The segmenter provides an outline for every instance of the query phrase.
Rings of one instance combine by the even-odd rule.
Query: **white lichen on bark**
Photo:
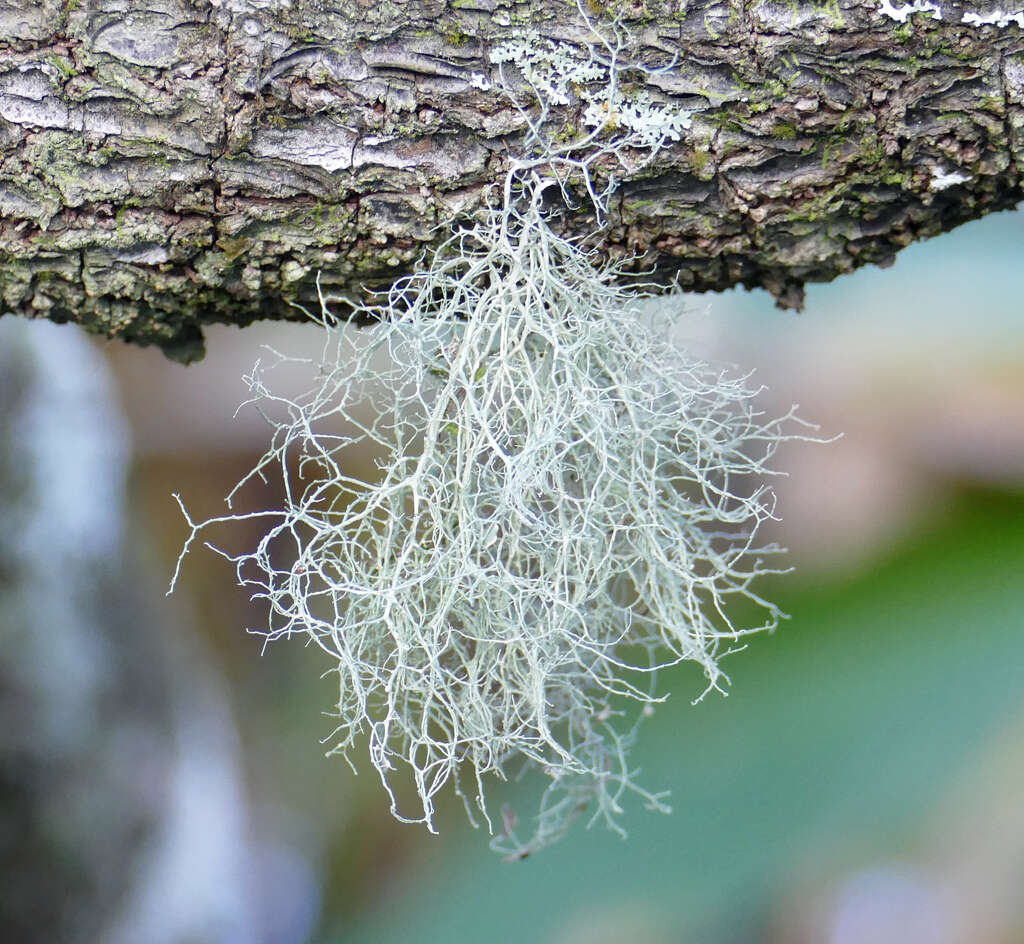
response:
[[[292,401],[275,396],[263,370],[248,378],[254,400],[275,416],[270,450],[238,487],[273,473],[287,496],[283,509],[193,522],[183,556],[200,532],[212,525],[260,517],[270,524],[254,550],[230,557],[240,579],[270,609],[265,636],[310,639],[333,659],[340,688],[331,750],[350,759],[365,746],[398,818],[435,828],[435,796],[450,783],[463,798],[469,817],[492,823],[485,786],[532,767],[548,780],[531,837],[519,838],[516,816],[506,809],[493,847],[517,858],[556,840],[582,814],[616,827],[627,794],[664,811],[663,798],[636,784],[627,754],[639,722],[659,702],[658,671],[685,660],[699,664],[711,690],[724,684],[720,659],[755,631],[773,628],[781,613],[753,587],[780,549],[758,544],[758,527],[775,512],[767,465],[793,416],[767,420],[757,412],[748,383],[687,356],[641,316],[645,287],[620,285],[620,272],[554,231],[546,209],[550,196],[591,201],[597,220],[604,219],[617,165],[636,169],[685,126],[690,116],[624,92],[622,78],[645,67],[623,61],[627,40],[612,29],[580,52],[528,36],[494,54],[499,68],[515,60],[521,84],[499,72],[526,119],[528,135],[485,217],[456,231],[420,272],[396,284],[376,306],[357,306],[358,316],[375,323],[357,344],[335,327],[325,305],[316,315],[327,332],[327,349],[307,395]],[[571,97],[605,115],[568,139],[551,110]],[[368,446],[383,452],[375,476],[354,475],[352,455]],[[762,612],[753,626],[734,623],[732,605],[742,599]],[[402,780],[414,784],[418,808],[409,812],[400,802]],[[338,433],[342,420],[358,432]]]
[[[905,23],[912,14],[926,14],[937,20],[944,20],[942,7],[932,0],[914,0],[908,3],[897,5],[891,0],[880,0],[878,13],[900,23]],[[976,11],[964,11],[959,22],[972,26],[993,25],[1004,29],[1013,23],[1024,30],[1024,8],[1016,9],[1004,9],[999,7],[982,12]]]

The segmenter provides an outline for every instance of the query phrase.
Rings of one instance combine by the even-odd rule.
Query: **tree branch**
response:
[[[502,89],[489,54],[497,44],[531,29],[559,43],[583,44],[587,34],[574,4],[544,0],[512,4],[495,0],[357,0],[263,4],[252,0],[0,0],[0,311],[81,323],[94,332],[160,347],[184,361],[202,355],[202,324],[298,317],[289,303],[314,301],[317,272],[327,295],[360,299],[407,273],[459,217],[479,210],[522,136],[526,119]],[[645,80],[647,93],[692,115],[690,126],[645,169],[623,180],[597,246],[610,255],[642,254],[635,266],[696,292],[739,285],[767,288],[783,306],[800,307],[805,282],[829,280],[868,262],[887,264],[904,245],[1021,201],[1024,152],[1024,31],[1008,8],[915,0],[914,7],[880,0],[774,1],[589,0],[596,21],[619,17],[647,66],[676,65]],[[581,128],[587,90],[581,86],[557,113],[566,134]],[[564,208],[558,224],[568,234],[593,237],[594,216]]]

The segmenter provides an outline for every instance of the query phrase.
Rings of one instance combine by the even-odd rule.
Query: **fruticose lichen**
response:
[[[658,671],[687,659],[702,667],[709,690],[724,683],[719,660],[754,631],[774,627],[781,613],[752,584],[772,567],[776,546],[759,547],[758,528],[775,510],[766,467],[792,416],[768,420],[758,413],[748,383],[686,355],[642,315],[645,287],[621,285],[622,273],[551,228],[549,196],[590,199],[601,220],[612,185],[597,186],[592,171],[602,162],[635,167],[685,127],[687,115],[664,115],[656,134],[623,119],[556,146],[550,134],[551,109],[568,99],[571,84],[597,80],[598,93],[575,87],[572,94],[623,113],[621,45],[603,40],[602,51],[572,55],[550,46],[515,56],[537,98],[523,147],[483,218],[458,228],[420,272],[396,284],[380,303],[355,312],[375,324],[355,338],[334,325],[326,303],[316,316],[326,331],[326,349],[305,397],[276,397],[262,368],[247,378],[253,398],[273,419],[271,447],[239,487],[273,473],[285,492],[284,508],[193,523],[183,557],[200,531],[215,524],[259,517],[270,524],[254,550],[233,556],[239,581],[269,608],[266,637],[310,639],[332,658],[340,688],[331,750],[350,759],[366,748],[400,819],[435,827],[435,796],[450,783],[463,799],[470,819],[484,818],[501,853],[519,858],[557,839],[581,814],[618,826],[624,796],[636,795],[650,808],[666,810],[661,797],[636,784],[627,756],[638,723],[659,702]],[[548,780],[531,837],[518,836],[516,815],[505,809],[495,831],[486,797],[487,784],[519,773],[525,766]],[[763,614],[753,627],[736,625],[730,615],[737,600],[752,602]],[[381,453],[375,475],[360,477],[351,457],[369,447]],[[398,784],[415,785],[416,810],[402,809]]]

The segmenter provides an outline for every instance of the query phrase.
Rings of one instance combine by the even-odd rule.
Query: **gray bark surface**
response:
[[[289,303],[314,300],[317,272],[327,293],[362,298],[406,273],[458,218],[478,210],[522,135],[523,117],[500,89],[488,55],[494,44],[534,27],[542,36],[578,44],[585,36],[575,4],[540,0],[515,4],[494,0],[0,0],[0,312],[79,322],[93,332],[160,347],[183,361],[202,355],[202,324],[302,317]],[[692,127],[619,190],[600,245],[611,255],[645,254],[635,265],[697,292],[739,285],[767,288],[784,306],[800,307],[805,282],[831,280],[865,263],[889,263],[900,247],[1021,201],[1024,152],[1024,29],[970,24],[963,16],[997,8],[940,1],[941,20],[917,13],[903,23],[879,12],[879,0],[645,0],[589,1],[594,17],[621,16],[649,66],[679,60],[669,72],[649,79],[651,94],[693,111]],[[561,226],[583,236],[595,221],[582,211],[564,216]],[[565,120],[579,128],[580,102],[566,107]]]

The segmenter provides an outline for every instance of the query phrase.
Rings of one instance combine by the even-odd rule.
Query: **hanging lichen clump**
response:
[[[514,58],[535,102],[522,155],[510,168],[502,192],[482,218],[456,231],[420,272],[396,284],[380,305],[358,309],[359,318],[375,322],[356,342],[320,313],[330,343],[307,396],[285,402],[273,396],[260,371],[248,378],[254,399],[284,403],[287,416],[273,423],[272,446],[244,483],[273,470],[285,485],[285,507],[266,516],[272,523],[254,551],[232,557],[240,580],[270,607],[266,636],[310,638],[334,659],[339,686],[332,750],[351,759],[364,745],[389,794],[395,816],[434,828],[434,796],[451,782],[470,813],[492,824],[484,794],[488,781],[535,768],[548,784],[531,838],[519,838],[515,814],[505,811],[493,846],[516,857],[557,839],[580,814],[615,822],[627,793],[663,810],[662,799],[634,783],[627,755],[638,723],[659,700],[657,670],[687,659],[700,664],[711,688],[720,685],[719,658],[747,633],[775,625],[780,613],[750,588],[777,548],[757,546],[757,526],[773,512],[773,497],[762,481],[787,419],[764,420],[746,383],[687,357],[639,310],[646,290],[621,286],[618,271],[555,232],[544,210],[547,190],[584,194],[601,220],[614,182],[596,186],[594,170],[610,160],[633,169],[684,128],[689,116],[620,90],[622,75],[644,68],[622,63],[623,38],[581,52],[528,36],[491,56],[498,66]],[[550,131],[551,107],[581,94],[582,83],[598,83],[584,110],[587,131],[556,148]],[[763,609],[759,625],[738,628],[728,616],[734,598],[746,598]],[[352,453],[371,447],[382,455],[374,477],[353,474]],[[397,783],[414,783],[419,809],[399,809]],[[195,524],[185,548],[207,526],[255,516],[235,514]]]

